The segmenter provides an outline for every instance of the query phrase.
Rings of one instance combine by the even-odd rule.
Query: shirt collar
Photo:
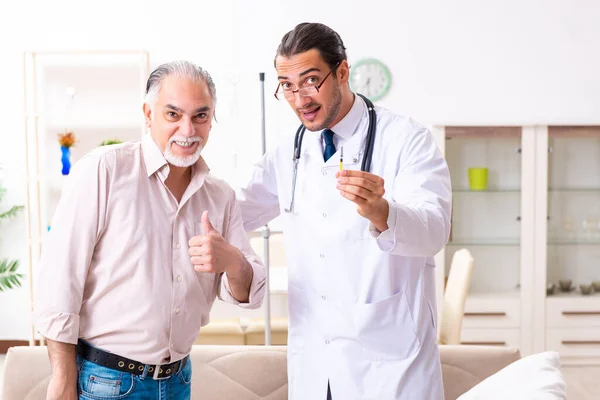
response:
[[[144,137],[141,144],[144,162],[148,178],[158,171],[167,164],[167,162],[163,154],[160,150],[152,137],[150,133],[147,133]]]
[[[354,134],[356,132],[363,117],[364,111],[365,106],[363,101],[354,93],[354,101],[352,106],[348,113],[335,125],[330,129],[337,135],[338,135],[345,141],[349,140]]]

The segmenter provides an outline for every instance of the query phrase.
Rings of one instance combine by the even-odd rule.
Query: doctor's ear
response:
[[[349,71],[350,67],[347,60],[343,60],[338,67],[336,71],[336,75],[339,82],[341,83],[345,83],[349,81]]]

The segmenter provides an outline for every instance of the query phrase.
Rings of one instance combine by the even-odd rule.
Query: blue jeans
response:
[[[192,368],[190,359],[181,371],[164,380],[153,380],[152,374],[144,375],[136,375],[100,366],[77,356],[79,400],[119,400],[123,399],[130,400],[190,400],[191,394],[191,386]]]

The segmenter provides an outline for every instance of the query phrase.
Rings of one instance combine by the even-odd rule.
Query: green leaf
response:
[[[24,275],[17,272],[20,265],[19,260],[2,259],[0,262],[0,292],[21,286]],[[19,212],[23,211],[26,207],[19,205],[11,207],[8,211],[0,212],[0,221],[15,217]],[[6,188],[0,186],[0,201],[6,192]]]
[[[20,264],[19,260],[14,260],[4,259],[0,261],[0,292],[10,289],[14,287],[21,287],[24,275],[16,272]]]
[[[0,214],[0,220],[8,219],[11,218],[15,217],[18,213],[24,209],[24,206],[13,206],[12,208],[5,212]]]
[[[9,269],[8,267],[9,272],[17,273],[16,272],[20,264],[20,261],[18,260],[12,260],[9,264]]]

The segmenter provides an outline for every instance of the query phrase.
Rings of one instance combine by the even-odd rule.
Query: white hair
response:
[[[185,60],[178,60],[163,64],[156,68],[149,76],[147,81],[144,101],[149,105],[153,115],[155,106],[163,79],[168,76],[175,75],[179,77],[185,78],[198,83],[203,82],[207,85],[214,104],[216,104],[216,90],[215,85],[209,73],[197,65]]]

